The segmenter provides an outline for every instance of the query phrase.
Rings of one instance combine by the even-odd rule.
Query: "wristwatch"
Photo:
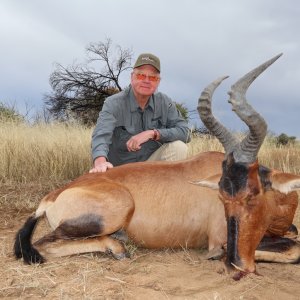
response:
[[[155,129],[153,129],[154,133],[153,140],[155,140],[155,141],[159,139],[160,135],[158,131]]]

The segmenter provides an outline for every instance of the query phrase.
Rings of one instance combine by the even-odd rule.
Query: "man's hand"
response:
[[[132,137],[127,141],[126,145],[129,152],[133,151],[137,151],[141,149],[141,145],[146,142],[150,139],[152,139],[154,135],[154,131],[152,130],[146,130],[148,131],[144,131]]]
[[[113,168],[113,165],[109,162],[107,162],[105,157],[97,157],[94,162],[94,167],[88,172],[90,173],[105,172],[109,169]]]

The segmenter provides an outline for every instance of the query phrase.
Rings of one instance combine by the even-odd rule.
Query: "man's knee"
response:
[[[174,160],[182,160],[187,158],[188,152],[188,148],[187,144],[181,141],[177,140],[178,141],[170,142],[168,146],[169,146],[171,151],[174,152]]]
[[[188,152],[188,148],[186,144],[184,142],[180,141],[175,141],[173,142],[165,143],[150,156],[148,160],[151,161],[174,161],[183,160],[187,158]]]

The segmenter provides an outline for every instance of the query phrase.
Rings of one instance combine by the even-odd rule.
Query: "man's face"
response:
[[[154,93],[158,86],[160,81],[160,75],[158,71],[151,65],[144,65],[142,66],[134,69],[131,75],[131,84],[134,91],[136,95],[141,96],[149,96],[149,97]]]

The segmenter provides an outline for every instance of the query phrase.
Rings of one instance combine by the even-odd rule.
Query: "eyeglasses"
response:
[[[150,75],[142,73],[134,73],[138,81],[139,80],[146,80],[147,76],[148,78],[148,80],[152,82],[158,82],[160,79],[160,77],[156,75]]]

